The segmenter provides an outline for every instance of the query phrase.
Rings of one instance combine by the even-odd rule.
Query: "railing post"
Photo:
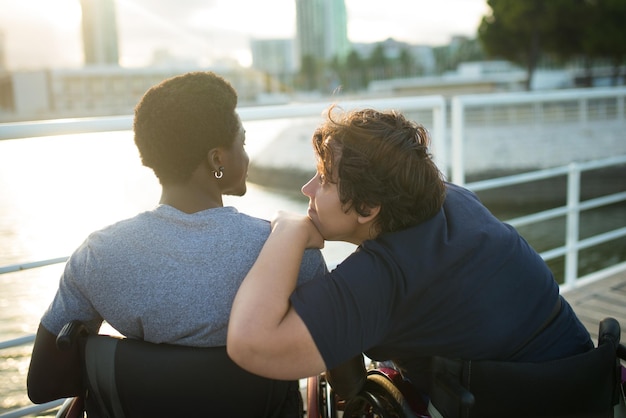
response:
[[[448,136],[446,126],[446,103],[444,98],[442,97],[439,105],[433,108],[433,129],[432,144],[434,151],[434,159],[441,172],[443,172],[447,179],[450,174],[450,158],[448,148]]]
[[[567,205],[566,228],[566,240],[565,244],[566,248],[565,261],[565,286],[570,287],[574,285],[578,274],[578,251],[579,229],[580,207],[580,185],[581,174],[579,166],[575,163],[571,163],[569,166],[567,184]]]
[[[452,182],[461,186],[465,184],[464,152],[463,145],[464,117],[464,106],[461,98],[457,96],[452,98],[451,115],[451,129],[452,133],[451,156],[451,174]]]

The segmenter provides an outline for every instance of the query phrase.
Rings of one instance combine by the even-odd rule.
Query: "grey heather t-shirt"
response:
[[[225,345],[228,320],[233,299],[240,284],[255,260],[270,232],[270,222],[240,213],[233,207],[214,208],[189,215],[167,205],[161,205],[156,208],[92,233],[68,260],[55,297],[42,319],[43,326],[56,335],[66,322],[77,319],[87,322],[91,331],[95,332],[104,320],[126,337],[137,338],[156,343],[168,343],[192,346],[214,346]],[[319,250],[306,250],[301,267],[299,284],[324,273],[328,270]]]

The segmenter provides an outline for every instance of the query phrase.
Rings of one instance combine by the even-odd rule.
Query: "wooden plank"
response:
[[[588,330],[597,344],[597,340],[599,323],[603,318],[609,317],[613,317],[620,323],[621,329],[621,341],[626,343],[626,272],[621,272],[606,278],[563,292],[562,295],[570,304],[583,324]]]

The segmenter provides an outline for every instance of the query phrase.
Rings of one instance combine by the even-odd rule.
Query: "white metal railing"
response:
[[[505,221],[515,227],[536,223],[550,219],[566,216],[565,245],[541,253],[542,258],[547,261],[565,255],[565,269],[564,282],[560,287],[565,290],[602,276],[597,272],[590,276],[578,277],[578,254],[580,250],[604,243],[621,237],[626,236],[626,226],[581,240],[579,236],[579,223],[580,213],[586,210],[621,202],[626,202],[626,191],[618,192],[580,202],[581,178],[581,172],[626,164],[626,155],[601,160],[579,163],[572,163],[567,166],[560,167],[465,184],[466,187],[474,191],[478,191],[524,183],[565,175],[567,176],[567,201],[565,206],[554,208]],[[606,275],[612,274],[613,269],[605,271]]]
[[[616,129],[622,148],[626,143],[623,139],[624,125],[626,121],[625,105],[626,97],[626,87],[614,88],[578,89],[544,92],[529,92],[467,95],[452,97],[451,102],[451,136],[450,155],[451,179],[454,183],[462,185],[466,182],[467,168],[467,159],[468,127],[479,122],[467,120],[475,109],[486,109],[481,119],[484,126],[505,126],[495,133],[501,137],[508,135],[510,131],[521,130],[518,142],[530,141],[539,134],[538,129],[553,123],[561,124],[558,129],[565,132],[565,136],[576,135],[580,136],[582,132],[588,131],[583,135],[589,136],[594,132],[589,126],[594,120],[604,126],[609,122],[617,124]],[[554,141],[553,136],[540,140],[544,143]],[[485,157],[486,161],[491,164],[496,158]],[[531,142],[527,146],[531,148],[539,144]],[[587,149],[591,149],[590,143],[584,143]],[[475,148],[482,148],[482,144],[476,143]],[[536,167],[543,166],[535,160]],[[516,152],[524,152],[521,146]],[[592,128],[602,130],[602,126]]]
[[[452,99],[451,135],[452,148],[448,144],[445,98],[438,96],[361,100],[337,102],[343,109],[370,107],[381,109],[394,108],[407,112],[414,111],[432,111],[432,124],[433,152],[437,163],[444,173],[450,172],[452,181],[477,191],[517,184],[521,184],[552,177],[568,175],[567,202],[565,206],[511,219],[506,221],[516,227],[566,215],[567,223],[565,245],[541,253],[544,260],[564,256],[566,260],[565,287],[604,277],[615,272],[626,270],[626,262],[619,263],[581,278],[577,276],[578,250],[626,236],[626,228],[620,228],[582,240],[578,236],[579,213],[585,210],[615,203],[626,201],[626,191],[580,202],[580,174],[585,171],[626,164],[626,155],[550,168],[509,176],[474,182],[465,184],[464,143],[465,112],[472,107],[482,104],[527,103],[544,103],[558,101],[576,101],[617,97],[617,116],[623,122],[625,89],[612,89],[535,94],[477,95],[456,97]],[[0,124],[0,139],[14,139],[59,134],[132,130],[132,116],[46,121],[26,123]],[[318,117],[329,103],[300,104],[238,108],[242,121],[251,121],[303,117]],[[0,274],[66,262],[67,257],[0,267]],[[46,409],[37,409],[35,413],[31,408],[54,408],[60,405],[60,400],[54,404],[23,408],[0,415],[0,418],[15,417],[41,412]],[[32,343],[34,336],[26,336],[0,343],[0,349]],[[588,106],[582,104],[578,110],[581,120],[586,121],[590,119]]]

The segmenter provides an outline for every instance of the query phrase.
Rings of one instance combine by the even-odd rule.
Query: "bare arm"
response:
[[[227,350],[232,359],[243,368],[256,374],[277,379],[296,379],[314,375],[326,369],[324,362],[306,326],[290,304],[289,297],[295,288],[299,269],[303,253],[306,248],[322,248],[323,239],[313,224],[307,217],[280,213],[272,223],[272,231],[257,260],[241,285],[235,298],[231,313],[227,341]]]
[[[77,344],[67,351],[60,351],[56,345],[56,336],[50,332],[40,324],[37,333],[33,349],[30,366],[27,378],[28,395],[33,403],[42,403],[62,398],[81,395],[81,376],[80,361]]]

